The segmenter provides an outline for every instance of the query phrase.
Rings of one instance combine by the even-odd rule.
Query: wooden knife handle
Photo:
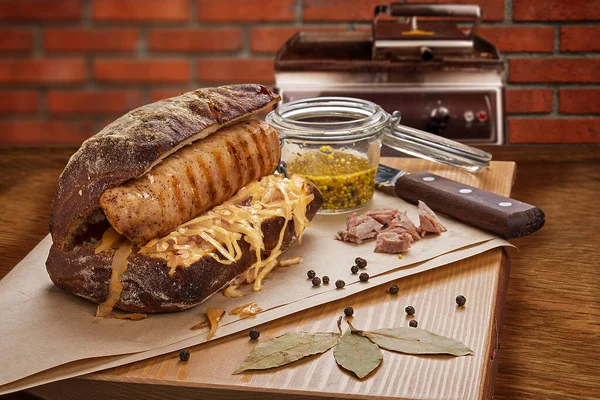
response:
[[[530,234],[540,229],[545,224],[545,216],[542,210],[537,207],[487,191],[453,181],[431,173],[420,172],[420,173],[407,174],[397,179],[395,186],[396,195],[415,204],[419,200],[423,201],[433,210],[474,226],[497,234],[506,239],[516,238]]]

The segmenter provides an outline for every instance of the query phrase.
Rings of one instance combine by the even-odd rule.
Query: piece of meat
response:
[[[338,240],[360,244],[364,240],[375,238],[384,226],[367,215],[356,216],[358,215],[356,213],[352,213],[347,219],[347,230],[338,232],[335,238]]]
[[[242,187],[250,182],[270,173],[275,169],[280,157],[280,144],[276,132],[264,121],[252,120],[235,124],[220,130],[207,137],[179,150],[163,160],[143,176],[129,181],[120,186],[106,190],[100,198],[100,204],[108,220],[115,229],[135,244],[145,243],[151,239],[167,234],[179,225],[219,204],[228,199]]]
[[[351,228],[359,237],[364,238],[368,237],[373,237],[376,235],[368,236],[374,233],[378,233],[381,229],[384,226],[369,216],[364,215],[359,217],[358,217],[356,225]]]
[[[420,239],[421,237],[416,227],[413,222],[409,219],[406,210],[401,212],[397,212],[394,218],[382,231],[393,231],[397,232],[404,231],[410,234],[415,241]]]
[[[421,240],[421,235],[417,232],[416,228],[414,231],[408,231],[405,229],[401,227],[392,227],[382,230],[381,233],[387,233],[389,232],[398,234],[405,233],[411,236],[412,240],[415,241]]]
[[[367,211],[366,215],[371,217],[380,223],[384,225],[388,224],[395,218],[398,213],[398,209],[382,208],[383,209],[378,209]]]
[[[353,243],[358,244],[362,243],[362,239],[357,236],[356,234],[349,231],[338,231],[338,232],[335,237],[335,239],[345,242]]]
[[[446,232],[447,230],[441,223],[441,222],[432,210],[422,201],[418,201],[418,210],[419,214],[420,224],[419,228],[423,237],[427,233],[434,233],[439,234],[442,232]]]
[[[376,246],[374,251],[380,253],[400,253],[408,251],[414,241],[419,241],[426,232],[439,233],[447,231],[432,210],[424,203],[420,201],[418,207],[420,222],[419,228],[409,219],[407,212],[388,208],[371,210],[361,216],[355,212],[348,216],[346,223],[347,230],[338,232],[336,236],[338,240],[360,244],[364,240],[376,237]]]
[[[349,230],[358,225],[358,216],[357,212],[353,212],[347,217],[346,224],[346,229]]]
[[[362,222],[353,228],[353,229],[357,236],[363,240],[373,238],[377,235],[383,226],[383,225],[378,222],[372,218],[367,216],[363,216],[366,217],[361,221]]]
[[[397,232],[390,231],[379,233],[376,240],[376,246],[373,252],[382,253],[391,253],[395,254],[405,252],[409,250],[413,241],[413,237],[409,233],[405,232]]]

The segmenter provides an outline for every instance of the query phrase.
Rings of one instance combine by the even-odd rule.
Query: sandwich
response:
[[[196,90],[138,108],[115,120],[85,142],[69,161],[59,179],[57,192],[52,205],[50,228],[53,242],[45,265],[51,280],[66,291],[99,304],[96,316],[109,316],[114,308],[137,313],[156,313],[183,310],[197,305],[233,281],[251,283],[254,290],[261,290],[264,277],[277,265],[277,259],[306,229],[323,201],[320,193],[311,182],[298,176],[286,177],[282,174],[274,174],[280,158],[280,145],[276,132],[268,124],[252,117],[278,103],[279,96],[257,84],[243,84]]]

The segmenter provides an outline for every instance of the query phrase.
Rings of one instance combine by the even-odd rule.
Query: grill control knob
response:
[[[429,61],[433,58],[433,54],[432,50],[428,47],[424,47],[421,47],[420,51],[421,53],[421,57],[423,61]]]
[[[450,118],[450,114],[448,109],[443,106],[438,106],[431,111],[430,118],[430,128],[438,132],[446,128]]]

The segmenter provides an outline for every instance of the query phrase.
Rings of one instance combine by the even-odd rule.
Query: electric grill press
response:
[[[454,5],[393,3],[376,7],[371,32],[356,31],[335,33],[301,32],[292,37],[277,53],[275,64],[275,77],[276,87],[285,102],[311,97],[328,96],[340,96],[361,98],[379,104],[388,112],[400,111],[403,125],[423,130],[468,144],[500,144],[504,143],[503,126],[503,62],[497,48],[476,34],[482,12],[478,5]],[[472,22],[470,32],[466,33],[457,25],[457,21]],[[418,21],[416,17],[427,17],[427,22]]]

